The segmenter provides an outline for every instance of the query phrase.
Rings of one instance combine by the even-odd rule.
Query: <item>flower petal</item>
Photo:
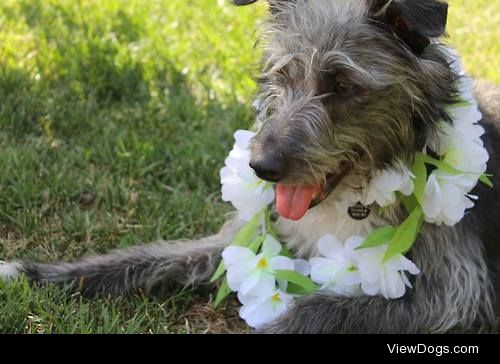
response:
[[[354,250],[361,245],[365,239],[366,238],[364,238],[360,236],[350,236],[344,243],[344,248],[346,252],[350,255],[353,253],[358,252]]]
[[[361,277],[359,271],[347,271],[343,276],[341,280],[342,285],[349,285],[347,286],[356,285],[360,283],[361,283]]]
[[[360,250],[357,261],[359,271],[363,281],[370,283],[374,283],[375,281],[379,280],[382,274],[383,267],[382,263],[383,257],[387,249],[387,245],[371,248],[367,248]]]
[[[248,130],[237,130],[234,134],[234,138],[238,146],[243,149],[247,149],[249,145],[251,140],[255,135],[256,133],[253,132]]]
[[[309,276],[311,271],[311,267],[308,261],[307,261],[303,259],[293,259],[293,264],[294,266],[293,270],[305,276]]]
[[[233,291],[239,291],[242,284],[248,277],[251,273],[254,267],[251,263],[247,262],[243,262],[241,263],[232,265],[228,267],[226,276],[229,288]]]
[[[281,252],[282,246],[276,239],[269,234],[267,234],[263,243],[262,251],[265,257],[269,258],[277,255]]]
[[[247,304],[248,304],[257,299],[258,299],[258,297],[251,295],[245,295],[241,291],[237,292],[237,297],[240,303],[244,305]]]
[[[329,258],[333,258],[337,256],[341,253],[343,249],[343,245],[335,236],[330,234],[326,234],[319,239],[317,245],[318,243],[318,250],[320,253],[322,255]]]
[[[243,281],[240,286],[239,291],[244,295],[254,295],[252,290],[259,290],[258,284],[260,283],[262,275],[264,274],[261,270],[255,269],[243,280]]]
[[[252,328],[257,328],[261,326],[266,323],[270,316],[272,318],[272,307],[264,304],[259,300],[255,300],[243,305],[240,309],[239,312],[240,317]]]
[[[315,257],[310,259],[311,269],[311,279],[315,282],[321,284],[332,282],[331,281],[336,270],[336,267],[334,262],[332,260],[320,257]]]
[[[401,277],[403,281],[403,282],[407,287],[412,288],[412,286],[405,273],[404,272],[400,272]]]
[[[442,195],[440,187],[435,174],[431,173],[426,183],[424,193],[424,203],[423,210],[426,217],[434,218],[440,214],[442,203]]]
[[[361,292],[360,285],[358,284],[337,284],[335,285],[330,285],[328,288],[332,291],[338,295],[347,297],[351,297],[359,295]]]
[[[407,271],[414,275],[416,275],[420,273],[420,271],[418,267],[410,260],[404,256],[400,254],[388,260],[385,264],[386,267],[391,270],[396,271]]]
[[[231,202],[238,212],[238,215],[241,220],[248,221],[256,214],[262,211],[274,198],[274,190],[269,188],[270,184],[259,179],[254,172],[249,166],[250,156],[249,145],[250,139],[256,134],[252,132],[243,130],[238,130],[235,134],[236,142],[225,161],[225,165],[220,171],[222,198],[224,201]]]
[[[272,270],[294,270],[294,262],[290,258],[283,256],[274,256],[269,260],[269,264]]]
[[[225,248],[222,254],[223,260],[226,267],[245,261],[248,261],[256,256],[250,249],[244,247],[234,246],[230,246]]]
[[[405,292],[405,286],[402,278],[399,272],[390,270],[385,270],[382,281],[383,285],[382,293],[385,298],[390,298],[394,299],[399,298],[403,296]]]
[[[258,328],[270,322],[286,312],[288,308],[293,302],[293,297],[281,291],[275,290],[269,294],[260,298],[258,298],[247,303],[239,310],[240,315],[250,327]]]
[[[249,284],[245,286],[242,283],[241,290],[242,294],[248,294],[260,297],[266,295],[271,294],[269,293],[276,289],[276,280],[274,276],[266,272],[261,271],[259,275],[259,279],[255,282],[249,282]]]
[[[377,280],[371,283],[363,280],[361,283],[361,287],[363,292],[368,295],[373,296],[378,294],[380,290],[380,282]]]

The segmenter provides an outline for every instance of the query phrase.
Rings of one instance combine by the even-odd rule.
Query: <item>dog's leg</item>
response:
[[[380,296],[336,297],[322,293],[298,299],[294,307],[261,331],[267,333],[440,333],[452,330],[463,332],[481,332],[494,330],[495,324],[495,316],[493,308],[495,299],[485,262],[483,258],[479,241],[466,232],[471,227],[458,230],[441,227],[427,233],[424,240],[417,242],[412,252],[412,259],[422,269],[422,273],[416,277],[413,286],[402,299],[388,300]]]
[[[229,244],[241,225],[238,221],[232,220],[225,224],[218,234],[197,240],[172,242],[164,241],[145,245],[141,245],[122,250],[115,250],[106,255],[90,257],[71,263],[62,262],[54,263],[14,262],[0,264],[0,277],[13,279],[22,274],[31,281],[38,283],[55,283],[76,290],[80,290],[85,296],[106,295],[116,295],[141,290],[146,293],[164,282],[179,284],[183,286],[206,284],[219,263],[222,250]]]

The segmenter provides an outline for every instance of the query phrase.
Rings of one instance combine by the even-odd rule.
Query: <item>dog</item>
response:
[[[446,34],[447,3],[434,0],[269,0],[269,18],[263,27],[261,39],[263,54],[258,94],[260,127],[251,144],[251,166],[259,177],[265,180],[290,186],[320,185],[323,190],[322,198],[314,200],[306,214],[296,221],[280,217],[275,220],[275,228],[281,239],[296,256],[305,259],[317,255],[316,241],[324,234],[334,234],[342,240],[352,235],[366,235],[379,225],[399,225],[407,215],[399,204],[383,211],[374,207],[367,219],[355,220],[345,211],[339,211],[333,205],[369,179],[373,171],[384,169],[397,159],[411,166],[417,151],[422,150],[429,135],[434,134],[440,120],[450,120],[446,108],[456,102],[456,82],[459,77],[450,65],[439,39]],[[412,278],[413,288],[400,299],[388,300],[379,296],[340,297],[321,292],[299,298],[290,310],[260,330],[265,333],[405,333],[490,332],[495,331],[495,319],[500,311],[500,189],[477,185],[472,193],[479,197],[475,207],[454,227],[425,224],[408,255],[421,269],[422,273]],[[230,243],[243,223],[232,217],[216,235],[196,240],[157,242],[71,262],[45,263],[17,261],[0,264],[0,275],[11,280],[21,275],[38,284],[55,283],[81,292],[86,296],[127,294],[141,290],[147,293],[165,284],[188,286],[207,285],[221,258],[222,250]],[[479,84],[475,93],[483,115],[481,124],[486,130],[483,140],[490,155],[488,168],[495,186],[500,186],[500,90],[487,84]],[[257,0],[234,0],[235,5],[246,5]]]

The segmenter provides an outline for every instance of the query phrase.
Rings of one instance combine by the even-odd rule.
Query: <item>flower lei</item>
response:
[[[472,95],[472,80],[461,71],[460,62],[455,52],[449,49],[452,65],[461,76],[458,84],[462,100],[448,110],[452,123],[440,122],[436,139],[429,140],[423,151],[416,154],[414,165],[409,168],[399,162],[391,169],[376,172],[362,193],[353,193],[352,203],[359,201],[366,206],[376,203],[380,207],[388,206],[400,200],[408,212],[408,217],[398,226],[384,226],[376,229],[366,237],[353,236],[342,242],[332,235],[322,236],[317,243],[320,255],[309,260],[293,259],[293,255],[280,243],[271,223],[269,205],[273,202],[275,195],[272,184],[258,179],[248,164],[250,159],[249,144],[255,133],[239,129],[234,135],[236,141],[220,172],[223,200],[231,202],[237,210],[239,218],[247,222],[222,254],[223,259],[211,280],[216,281],[226,272],[215,300],[216,306],[232,292],[236,292],[242,306],[239,313],[250,327],[259,327],[268,323],[285,312],[297,297],[322,289],[341,296],[370,295],[381,295],[387,299],[399,298],[404,295],[407,287],[412,288],[406,274],[419,275],[419,268],[404,255],[416,240],[423,222],[453,226],[462,219],[467,209],[472,208],[477,197],[469,194],[479,180],[490,188],[493,184],[485,173],[489,156],[481,140],[484,130],[477,122],[483,118]],[[431,150],[438,158],[428,155]]]

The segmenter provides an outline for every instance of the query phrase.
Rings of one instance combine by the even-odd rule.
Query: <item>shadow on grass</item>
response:
[[[218,172],[231,143],[234,129],[252,121],[251,107],[235,100],[222,102],[207,89],[205,93],[195,93],[186,75],[171,61],[160,54],[161,61],[144,58],[134,49],[142,34],[142,26],[120,10],[107,22],[89,23],[82,12],[68,12],[69,7],[47,6],[38,0],[24,0],[19,3],[23,18],[35,39],[33,57],[28,63],[6,62],[0,64],[0,190],[0,259],[75,260],[84,255],[104,253],[110,249],[165,238],[191,237],[212,233],[222,222],[227,208],[220,202]],[[165,293],[148,301],[137,298],[88,302],[72,296],[68,298],[56,288],[27,290],[22,283],[18,288],[4,291],[0,331],[7,332],[9,327],[15,327],[18,332],[94,332],[98,331],[119,332],[169,331],[170,325],[180,325],[176,331],[191,330],[175,318],[200,297],[192,292],[174,292],[175,298],[164,305]],[[208,293],[204,290],[200,312],[207,314]],[[20,13],[6,9],[4,15],[18,20]],[[201,317],[187,311],[188,321]],[[165,306],[174,313],[165,317]]]

